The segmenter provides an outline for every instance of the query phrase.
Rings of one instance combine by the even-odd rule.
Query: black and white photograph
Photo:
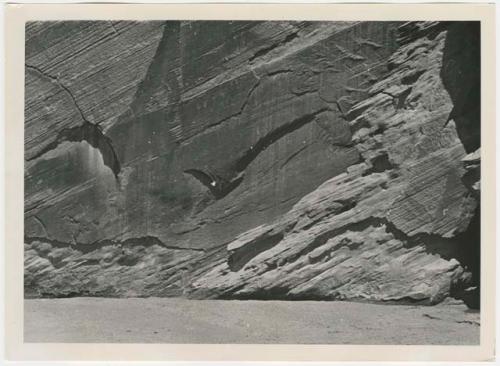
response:
[[[481,325],[481,23],[477,21],[451,21],[171,20],[62,20],[30,21],[25,24],[24,110],[24,343],[264,344],[389,345],[479,345]]]

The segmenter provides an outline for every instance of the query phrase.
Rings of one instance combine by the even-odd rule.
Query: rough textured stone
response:
[[[312,22],[99,22],[97,27],[87,22],[27,24],[26,67],[25,281],[27,294],[35,296],[108,295],[118,296],[183,295],[199,297],[353,299],[434,303],[478,285],[479,221],[478,156],[465,156],[479,148],[479,102],[478,23]],[[456,41],[462,37],[470,47],[464,48]]]
[[[73,163],[68,165],[67,153],[43,154],[28,162],[26,184],[28,213],[35,213],[45,223],[51,239],[63,242],[89,243],[105,239],[125,240],[130,238],[153,236],[164,242],[192,248],[206,248],[220,245],[245,230],[273,219],[287,210],[305,194],[359,160],[359,154],[350,144],[349,125],[338,116],[336,100],[347,94],[345,87],[359,88],[368,85],[381,73],[392,50],[389,40],[396,24],[352,23],[167,22],[163,25],[144,23],[130,24],[150,43],[161,36],[148,67],[143,67],[135,75],[138,79],[134,90],[128,79],[120,81],[132,92],[125,103],[122,99],[110,102],[110,108],[120,104],[112,121],[105,121],[102,129],[82,126],[94,125],[102,120],[86,116],[105,108],[93,103],[95,89],[101,89],[107,78],[117,78],[110,71],[121,67],[122,57],[119,48],[114,58],[108,58],[98,80],[87,80],[84,68],[74,65],[72,71],[58,71],[58,80],[45,75],[55,73],[43,56],[30,52],[27,58],[27,130],[27,140],[33,135],[44,143],[26,141],[28,157],[31,150],[62,149],[64,142],[82,141],[91,145],[86,148],[72,143],[68,146]],[[57,125],[47,130],[48,138],[37,133],[42,115],[31,109],[32,100],[45,100],[49,95],[63,105],[54,108],[66,125],[59,131],[56,117],[46,120]],[[119,31],[116,48],[135,41],[129,34]],[[102,156],[102,163],[96,156],[87,173],[88,157],[97,147]],[[67,80],[77,80],[77,71],[89,86],[71,85]],[[39,230],[39,224],[27,219],[27,232]],[[92,100],[68,90],[88,89]],[[92,37],[94,30],[90,26],[80,31],[81,37]],[[97,200],[83,209],[72,202],[90,202],[94,196]],[[31,77],[51,90],[46,90],[30,83]],[[365,38],[385,45],[379,46],[359,42]],[[74,227],[68,224],[68,217],[74,217],[80,224]],[[47,36],[40,43],[60,42]],[[42,47],[44,55],[57,47]],[[97,174],[96,184],[88,181]],[[54,206],[53,199],[62,203]]]

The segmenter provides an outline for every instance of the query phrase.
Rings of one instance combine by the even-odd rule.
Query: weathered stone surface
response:
[[[68,164],[67,154],[41,155],[27,164],[26,187],[30,217],[34,212],[46,225],[50,238],[59,241],[85,243],[106,239],[123,240],[151,235],[163,242],[194,248],[205,248],[220,245],[245,230],[273,219],[287,210],[305,194],[359,160],[359,154],[350,144],[349,125],[338,116],[336,100],[347,94],[344,87],[361,88],[371,84],[383,70],[392,48],[390,35],[396,24],[352,23],[167,22],[162,28],[155,23],[134,23],[138,34],[151,33],[147,46],[163,32],[145,73],[134,73],[138,79],[134,93],[127,101],[117,100],[114,119],[103,126],[77,136],[65,137],[64,130],[100,122],[85,115],[103,108],[73,93],[74,101],[66,89],[78,88],[65,81],[79,78],[73,74],[84,72],[78,66],[54,80],[44,74],[56,73],[42,60],[51,59],[49,51],[56,46],[43,48],[44,58],[32,51],[29,55],[27,73],[59,93],[57,103],[67,103],[54,109],[69,126],[49,128],[49,139],[36,133],[41,117],[37,110],[30,110],[31,100],[46,99],[49,92],[27,81],[27,139],[33,135],[47,143],[49,147],[59,149],[64,141],[87,141],[87,149],[71,144],[74,166],[58,168]],[[95,173],[78,172],[96,147],[101,152],[103,162],[96,158],[92,168],[108,178],[96,178],[96,184],[87,182]],[[110,58],[98,82],[84,78],[90,85],[78,89],[100,89],[109,70],[117,68]],[[89,201],[88,196],[98,197],[98,210],[77,208],[73,203]],[[119,47],[135,39],[120,30],[116,36]],[[34,220],[27,220],[27,231],[40,230]],[[78,228],[68,225],[68,217],[74,217],[82,223]],[[379,46],[360,42],[364,37],[384,45]],[[27,155],[42,144],[31,145],[27,140]],[[67,193],[54,188],[64,182],[62,189],[73,188]],[[128,91],[132,89],[128,80],[122,80]],[[54,198],[63,201],[57,206],[51,205]],[[92,37],[85,33],[86,28],[80,31],[81,37]],[[229,34],[234,34],[234,41],[227,41]],[[59,41],[46,37],[43,42]],[[216,187],[210,185],[212,178],[217,182]],[[117,177],[114,181],[107,168]],[[116,59],[121,60],[118,48]]]
[[[34,296],[109,295],[115,296],[184,295],[201,297],[278,298],[339,298],[434,303],[476,284],[477,263],[468,259],[479,250],[477,192],[470,182],[476,158],[463,158],[478,147],[478,67],[474,67],[476,23],[306,22],[101,22],[95,28],[83,21],[72,25],[65,23],[32,23],[27,26],[26,86],[25,263],[26,292]],[[456,38],[464,36],[471,48],[458,48]],[[473,107],[463,108],[464,99]]]
[[[213,290],[214,296],[248,298],[258,297],[269,298],[332,299],[405,300],[435,303],[475,281],[455,258],[473,266],[467,256],[479,243],[477,228],[470,222],[476,212],[477,201],[462,180],[464,176],[470,176],[477,163],[479,152],[467,156],[449,114],[454,106],[440,76],[448,32],[440,28],[439,33],[429,32],[433,38],[424,36],[402,45],[391,58],[392,69],[385,77],[370,88],[368,98],[351,108],[346,114],[352,127],[352,139],[364,162],[350,167],[346,172],[330,180],[296,204],[293,209],[273,224],[261,226],[242,235],[227,246],[230,253],[228,263],[222,263],[192,285],[204,294]],[[469,170],[462,168],[462,157]],[[475,183],[469,186],[475,190]]]
[[[481,174],[480,169],[481,165],[480,154],[480,149],[479,149],[469,154],[462,159],[463,164],[466,171],[463,176],[462,179],[464,183],[471,191],[476,198],[480,201],[480,184]]]
[[[208,252],[166,246],[154,238],[144,237],[121,242],[105,241],[93,244],[68,246],[64,243],[33,240],[25,245],[25,292],[28,297],[40,297],[101,296],[124,297],[160,296],[184,296],[189,274],[204,270],[208,262],[211,266],[225,251],[218,249]]]

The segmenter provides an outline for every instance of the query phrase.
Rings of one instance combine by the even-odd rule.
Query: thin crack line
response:
[[[41,225],[44,231],[48,238],[50,238],[49,232],[48,231],[45,225],[41,219],[36,215],[32,215],[34,216],[30,216]]]
[[[45,72],[38,67],[29,64],[25,64],[25,68],[32,70],[55,83],[62,88],[71,99],[81,118],[84,122],[91,123],[85,116],[82,110],[78,104],[71,90],[60,81],[59,77],[55,77]],[[99,123],[92,123],[100,128]]]

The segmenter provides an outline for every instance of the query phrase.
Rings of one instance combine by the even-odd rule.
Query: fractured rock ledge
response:
[[[375,301],[401,301],[433,304],[462,291],[479,280],[478,266],[471,262],[470,254],[479,247],[479,231],[472,219],[477,211],[478,183],[464,183],[479,178],[477,171],[479,152],[467,155],[450,116],[453,104],[441,78],[442,63],[446,56],[447,30],[438,24],[426,26],[427,33],[400,47],[390,58],[391,71],[368,90],[370,96],[346,112],[353,133],[352,140],[364,161],[325,183],[304,198],[273,224],[263,225],[245,233],[228,245],[229,259],[193,283],[194,291],[222,298],[307,299],[355,299]]]

